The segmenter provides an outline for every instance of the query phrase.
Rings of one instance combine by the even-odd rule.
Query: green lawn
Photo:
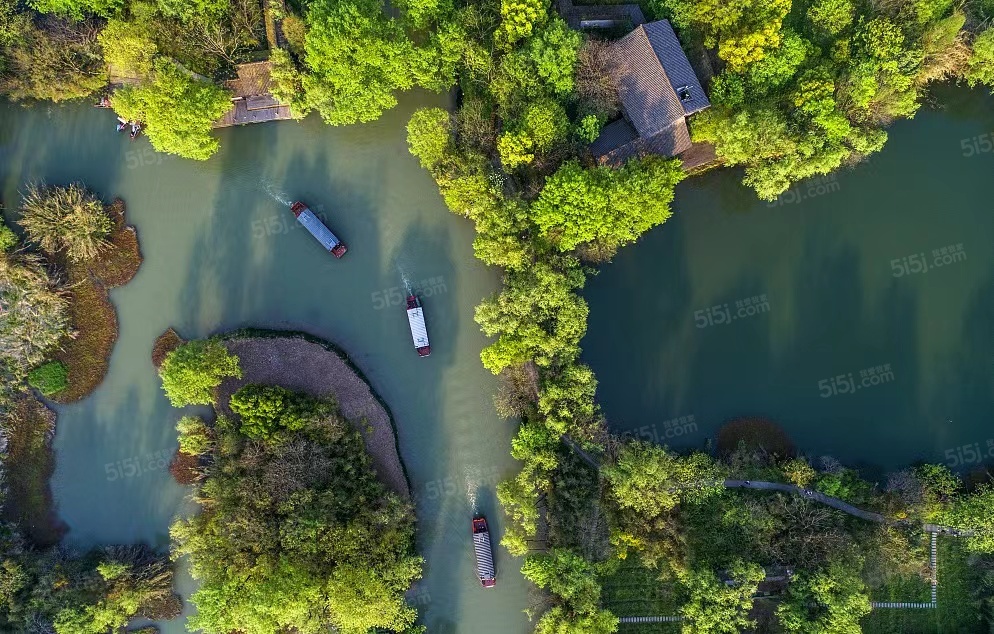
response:
[[[864,634],[925,634],[972,633],[981,632],[981,616],[978,605],[972,597],[971,589],[977,585],[976,573],[967,564],[967,554],[962,542],[954,538],[938,538],[938,607],[933,609],[876,609],[862,621]],[[915,585],[911,582],[903,589],[914,594],[902,595],[893,594],[893,598],[881,597],[877,592],[873,596],[873,601],[915,601],[917,596],[925,596],[925,601],[929,600],[930,594],[915,593]],[[893,591],[902,589],[895,585]]]

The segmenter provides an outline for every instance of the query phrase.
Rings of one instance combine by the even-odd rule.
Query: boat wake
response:
[[[283,205],[288,207],[292,205],[292,201],[282,192],[274,189],[272,185],[265,183],[264,188],[265,192],[272,198]]]

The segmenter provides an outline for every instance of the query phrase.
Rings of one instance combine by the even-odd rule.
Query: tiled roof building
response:
[[[619,164],[642,152],[674,157],[692,146],[685,118],[710,106],[706,95],[669,22],[661,20],[638,26],[614,45],[620,62],[619,92],[624,118],[606,126],[590,147],[598,162],[604,164]]]

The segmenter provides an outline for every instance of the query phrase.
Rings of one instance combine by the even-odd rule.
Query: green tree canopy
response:
[[[228,352],[222,343],[215,339],[189,341],[181,345],[168,353],[159,369],[159,374],[167,397],[175,408],[193,404],[207,405],[214,403],[214,390],[220,385],[224,378],[231,377],[240,378],[242,374],[238,358]]]
[[[758,584],[766,577],[763,569],[760,565],[736,561],[728,571],[729,583],[725,583],[710,569],[691,569],[681,581],[689,596],[679,611],[684,620],[681,624],[681,634],[734,634],[754,628],[756,623],[749,618]]]
[[[860,620],[871,611],[870,601],[863,582],[859,575],[860,567],[856,562],[848,562],[836,558],[824,569],[808,573],[801,573],[790,583],[786,597],[777,610],[777,616],[784,631],[790,634],[861,634]]]
[[[31,184],[23,196],[21,207],[22,216],[20,223],[30,240],[38,244],[49,253],[64,253],[72,262],[84,262],[93,260],[110,248],[109,237],[113,228],[113,223],[100,200],[80,183],[74,183],[66,187],[47,187],[42,184]]]
[[[162,58],[155,60],[153,77],[150,82],[137,86],[127,86],[116,91],[111,99],[114,110],[124,119],[144,122],[144,131],[156,150],[198,160],[205,160],[216,153],[219,143],[211,134],[212,126],[231,108],[230,95],[227,91],[213,84],[198,80],[169,61]]]

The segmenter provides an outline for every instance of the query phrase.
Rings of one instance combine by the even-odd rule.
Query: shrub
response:
[[[179,437],[179,451],[188,455],[197,456],[206,453],[211,450],[213,443],[211,431],[200,417],[194,416],[185,416],[178,421],[176,427]]]
[[[39,244],[41,248],[50,253],[64,252],[71,261],[81,262],[95,259],[110,246],[108,239],[113,228],[113,222],[105,210],[103,203],[81,184],[75,182],[67,187],[47,187],[43,185],[31,185],[23,198],[21,209],[23,216],[20,223],[24,228],[30,240]]]
[[[165,393],[174,407],[181,407],[193,404],[213,404],[214,398],[213,392],[226,377],[240,378],[242,374],[237,357],[230,354],[220,342],[214,339],[192,341],[182,345],[171,351],[165,358],[159,371]]]
[[[68,387],[68,371],[66,366],[60,362],[56,361],[50,361],[37,367],[28,374],[28,383],[44,395],[49,396],[57,393]]]
[[[328,405],[309,397],[278,386],[257,385],[253,384],[240,388],[230,399],[230,407],[241,419],[240,433],[251,439],[280,442],[286,438],[288,432],[294,432],[306,429],[311,422],[331,413],[331,409]]]
[[[8,227],[4,225],[0,225],[0,251],[6,252],[12,250],[17,245],[19,241],[15,233]]]

